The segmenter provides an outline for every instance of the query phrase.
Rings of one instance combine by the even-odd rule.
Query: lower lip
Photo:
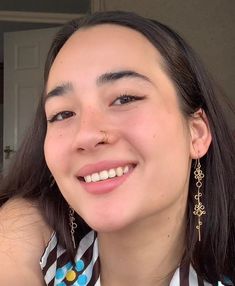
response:
[[[108,179],[103,181],[95,182],[88,183],[81,181],[80,182],[82,186],[88,193],[100,195],[98,194],[105,194],[113,191],[123,183],[129,176],[132,173],[133,169],[131,169],[125,174],[119,177],[116,177]]]

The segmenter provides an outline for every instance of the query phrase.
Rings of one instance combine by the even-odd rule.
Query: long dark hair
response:
[[[193,179],[194,163],[192,166],[188,199],[188,217],[186,233],[186,246],[184,259],[192,264],[199,276],[211,283],[215,283],[227,276],[235,283],[235,182],[234,168],[235,164],[235,151],[234,140],[227,124],[220,105],[218,89],[210,78],[195,54],[182,38],[165,25],[153,20],[149,20],[132,13],[115,11],[98,13],[79,19],[74,20],[64,26],[57,34],[52,44],[46,61],[44,77],[44,85],[46,86],[50,69],[56,56],[64,44],[73,33],[82,27],[89,27],[106,23],[115,24],[133,29],[144,35],[156,48],[160,52],[165,64],[166,71],[173,82],[177,91],[182,111],[185,116],[189,117],[201,107],[207,116],[212,137],[212,142],[206,155],[202,158],[201,162],[205,177],[202,189],[203,199],[207,214],[203,220],[202,230],[203,236],[202,241],[198,243],[198,234],[196,228],[196,220],[193,214],[195,202],[194,196],[196,191],[194,177]],[[46,220],[57,232],[60,242],[72,256],[74,252],[69,232],[68,211],[68,205],[62,196],[56,185],[50,187],[51,180],[50,173],[45,161],[43,147],[47,126],[44,108],[43,95],[39,104],[34,123],[17,154],[8,175],[2,182],[0,201],[1,205],[11,197],[18,196],[37,201],[40,208]],[[80,230],[77,239],[89,230],[89,226],[77,215]]]

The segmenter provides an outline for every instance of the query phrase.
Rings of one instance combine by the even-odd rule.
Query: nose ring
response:
[[[102,138],[101,142],[106,144],[109,143],[108,136],[107,132],[103,130],[99,131],[103,134],[103,138]]]

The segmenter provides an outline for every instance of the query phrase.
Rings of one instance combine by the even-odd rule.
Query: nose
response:
[[[74,142],[74,146],[77,150],[82,151],[91,151],[96,150],[102,146],[110,144],[114,142],[114,134],[108,120],[107,116],[101,111],[89,108],[80,115],[80,121],[78,125],[77,131]]]

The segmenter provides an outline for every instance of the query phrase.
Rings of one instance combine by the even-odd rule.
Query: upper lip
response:
[[[136,163],[132,161],[120,160],[116,161],[112,160],[113,161],[101,161],[94,164],[88,164],[79,169],[77,173],[77,177],[84,177],[93,173],[97,173],[103,170],[108,170],[113,168],[122,167],[129,165],[131,165],[135,166],[136,164]]]

